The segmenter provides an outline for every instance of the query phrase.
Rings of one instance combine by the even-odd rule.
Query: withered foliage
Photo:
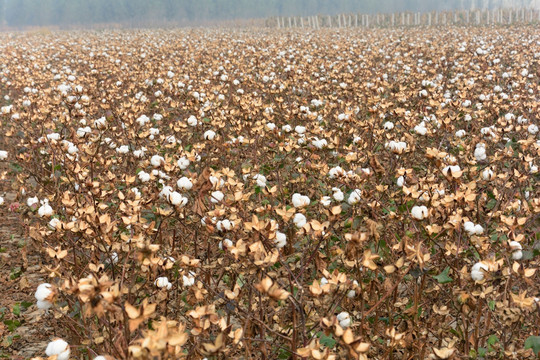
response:
[[[197,30],[170,31],[152,30],[0,35],[1,128],[14,188],[18,193],[19,210],[35,247],[43,252],[43,271],[55,287],[54,318],[68,328],[73,357],[81,350],[118,359],[234,358],[239,359],[456,359],[481,357],[515,359],[534,358],[529,338],[539,334],[539,229],[540,195],[538,190],[540,33],[533,27],[520,27],[301,32]],[[41,202],[27,207],[27,198],[36,196]]]

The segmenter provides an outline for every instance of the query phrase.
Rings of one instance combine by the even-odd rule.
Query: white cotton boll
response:
[[[56,355],[56,360],[68,360],[70,355],[70,349],[68,343],[63,340],[58,338],[48,343],[45,352],[48,357],[51,357]]]
[[[94,126],[99,129],[101,129],[105,128],[106,124],[106,118],[104,117],[102,117],[94,121]]]
[[[475,225],[473,222],[469,221],[468,221],[463,224],[463,229],[470,235],[474,235],[476,231],[475,229]]]
[[[37,196],[32,198],[32,197],[27,199],[27,205],[28,207],[32,207],[34,205],[39,203],[39,200]]]
[[[328,173],[329,177],[332,179],[345,175],[345,171],[339,166],[338,166],[331,168]]]
[[[349,196],[348,200],[347,201],[349,205],[354,205],[358,203],[360,201],[361,197],[361,190],[359,189],[354,189]]]
[[[480,144],[475,148],[474,155],[477,161],[482,161],[486,160],[487,156],[486,154],[486,150],[484,146],[479,146]]]
[[[183,196],[179,193],[175,191],[173,191],[173,192],[169,194],[168,198],[171,204],[175,206],[184,206],[187,204],[188,200],[187,198]]]
[[[191,115],[188,119],[187,121],[188,125],[193,127],[196,126],[197,126],[198,122],[197,118],[195,116]]]
[[[277,248],[283,248],[287,243],[287,238],[286,234],[282,233],[283,232],[276,231],[274,243]]]
[[[177,161],[177,165],[179,166],[181,170],[185,170],[189,166],[190,162],[186,157],[182,157]]]
[[[60,138],[60,134],[58,133],[50,133],[52,134],[47,134],[47,139],[52,140],[58,141]]]
[[[459,165],[454,165],[452,166],[447,166],[443,168],[442,173],[446,176],[448,177],[458,173],[461,171]]]
[[[316,147],[318,149],[322,149],[326,147],[327,145],[327,141],[324,139],[320,139],[316,138],[312,141],[312,145]]]
[[[394,123],[393,123],[389,121],[388,121],[383,124],[383,128],[386,130],[392,130],[394,127]]]
[[[271,123],[267,123],[266,125],[267,129],[271,131],[275,129],[276,127],[275,123],[269,122]]]
[[[426,218],[428,215],[428,210],[426,206],[415,206],[411,209],[411,213],[412,217],[418,220],[422,220]]]
[[[53,289],[51,284],[47,283],[41,283],[37,288],[35,293],[35,297],[38,302],[45,302],[50,304],[49,308],[51,306],[53,305],[47,300],[51,300],[50,298],[53,293]]]
[[[422,97],[427,97],[428,95],[428,94],[427,90],[423,89],[419,92],[419,96]]]
[[[212,130],[208,130],[203,134],[203,138],[206,140],[210,140],[210,141],[214,139],[216,135],[216,133]]]
[[[167,277],[158,277],[155,281],[155,285],[159,288],[163,289],[164,288],[168,290],[172,288],[172,284],[169,281]]]
[[[104,356],[100,356],[102,355],[96,357],[92,360],[106,360],[108,359]]]
[[[282,131],[283,131],[288,133],[292,131],[292,127],[290,125],[286,124],[287,125],[282,126]]]
[[[226,219],[221,221],[221,220],[216,223],[216,228],[217,226],[218,231],[231,231],[229,230],[233,229],[234,225],[230,220]]]
[[[323,196],[320,201],[321,204],[326,207],[330,205],[332,201],[331,197],[327,196]]]
[[[516,251],[521,250],[523,249],[521,244],[519,242],[515,241],[511,241],[510,240],[509,245],[512,251]]]
[[[161,166],[165,161],[163,157],[159,155],[155,155],[151,158],[150,162],[152,166],[157,167]]]
[[[299,134],[304,134],[306,132],[306,128],[303,126],[298,125],[298,126],[295,127],[295,132]]]
[[[56,230],[61,223],[61,221],[57,218],[53,218],[49,221],[48,226],[49,228],[53,230]]]
[[[47,203],[49,202],[44,202],[38,210],[38,215],[41,217],[47,217],[53,215],[53,211],[52,207]]]
[[[136,119],[136,122],[141,126],[143,126],[151,120],[145,115],[141,115],[140,117]]]
[[[261,174],[257,174],[253,176],[253,179],[256,180],[257,186],[261,187],[265,187],[267,182],[267,180],[265,176]]]
[[[465,136],[466,135],[466,131],[461,129],[461,130],[456,131],[455,136],[459,138],[461,138]]]
[[[177,187],[180,189],[184,190],[188,190],[192,189],[193,185],[192,181],[188,178],[184,176],[177,181]]]
[[[475,235],[479,235],[483,234],[484,230],[482,226],[478,224],[477,223],[474,227],[474,233]]]
[[[522,250],[517,250],[512,253],[512,259],[515,260],[521,260],[523,258],[523,254]]]
[[[305,207],[309,205],[310,204],[310,200],[307,196],[299,194],[300,193],[294,193],[292,197],[292,202],[294,207],[297,208]]]
[[[397,180],[396,183],[398,187],[403,187],[405,183],[405,179],[404,176],[400,176]]]
[[[189,272],[188,276],[184,275],[182,276],[183,282],[183,286],[185,287],[189,287],[194,285],[195,281],[195,277],[193,272]]]
[[[161,198],[165,197],[166,198],[173,192],[173,188],[170,186],[164,186],[160,192],[159,195],[160,199]]]
[[[482,281],[484,278],[484,271],[488,271],[489,269],[487,265],[481,262],[476,262],[478,263],[474,264],[471,270],[471,278],[475,281]]]
[[[482,176],[483,180],[490,180],[494,178],[494,173],[490,168],[486,168],[482,173]]]
[[[214,203],[218,203],[222,201],[224,197],[224,194],[220,191],[213,191],[211,194],[211,202]]]
[[[141,182],[147,182],[149,181],[151,177],[150,174],[147,173],[143,171],[141,171],[138,173],[138,177]]]
[[[346,312],[342,312],[337,315],[337,319],[339,323],[342,328],[346,328],[350,326],[351,324],[351,320],[350,315]]]
[[[0,153],[0,160],[4,160],[7,159],[8,155],[8,152],[6,151],[1,150]]]
[[[116,150],[117,152],[121,154],[125,154],[129,152],[129,147],[127,145],[123,145],[119,147]]]
[[[529,125],[527,129],[530,134],[534,135],[538,133],[539,129],[537,125],[533,124],[532,124],[530,125]]]
[[[302,214],[300,213],[296,213],[293,218],[293,221],[295,225],[297,228],[302,228],[305,224],[306,226],[307,221],[306,217]]]
[[[424,136],[422,135],[426,135],[427,131],[427,129],[424,122],[422,122],[422,123],[416,126],[415,125],[414,131],[418,134]]]
[[[320,281],[320,285],[323,286],[329,283],[328,282],[328,281],[326,277],[322,277]]]
[[[344,193],[338,188],[332,188],[333,192],[333,197],[336,201],[340,202],[344,200]]]

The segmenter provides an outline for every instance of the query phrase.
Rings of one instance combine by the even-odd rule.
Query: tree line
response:
[[[306,16],[320,14],[332,15],[337,13],[358,12],[371,13],[375,12],[418,11],[426,11],[455,9],[475,0],[448,0],[444,1],[422,0],[0,0],[0,25],[12,28],[19,28],[31,26],[81,26],[95,24],[109,24],[114,23],[130,26],[150,25],[154,26],[175,24],[179,25],[194,24],[205,21],[261,18],[275,16]]]

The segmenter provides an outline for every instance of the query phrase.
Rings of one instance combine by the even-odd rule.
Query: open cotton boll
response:
[[[300,193],[294,193],[292,197],[292,202],[294,207],[297,208],[305,207],[309,205],[310,204],[310,200],[307,196],[299,194]]]
[[[35,293],[35,297],[37,301],[37,307],[40,309],[49,309],[53,305],[52,302],[54,295],[54,289],[52,285],[48,283],[41,283],[37,288]]]
[[[138,177],[141,182],[148,182],[150,180],[151,176],[151,175],[143,171],[141,171],[138,173]]]
[[[265,176],[261,174],[257,174],[253,176],[253,179],[256,180],[257,187],[258,186],[262,188],[266,186],[267,180]]]
[[[288,133],[292,131],[292,127],[289,125],[287,124],[282,126],[282,131],[286,132]]]
[[[478,161],[484,161],[487,157],[486,153],[485,144],[481,143],[479,144],[477,144],[477,145],[474,152],[475,159]]]
[[[136,119],[136,121],[140,126],[144,126],[146,123],[150,122],[150,121],[149,117],[145,115],[141,115],[140,117]]]
[[[218,203],[222,201],[224,197],[224,194],[220,191],[213,191],[211,194],[211,202],[214,203]]]
[[[333,197],[336,201],[340,202],[344,200],[344,193],[338,188],[335,187],[331,189],[334,193],[333,192]]]
[[[461,138],[466,135],[466,131],[464,130],[460,130],[456,131],[455,135],[456,137]]]
[[[462,172],[459,166],[460,165],[451,165],[443,168],[442,173],[447,177],[452,177],[457,178],[461,176]]]
[[[4,160],[7,159],[8,156],[8,152],[3,150],[0,150],[0,160]]]
[[[306,132],[306,128],[303,126],[298,125],[298,126],[295,127],[295,132],[299,134],[304,134]]]
[[[48,204],[48,200],[47,202],[44,202],[38,210],[38,215],[41,217],[48,217],[53,215],[53,211],[52,207]]]
[[[484,270],[486,273],[489,269],[487,265],[481,262],[476,262],[473,266],[471,270],[471,278],[475,281],[482,281],[484,278]]]
[[[58,338],[48,343],[45,352],[47,356],[51,357],[56,355],[56,360],[68,360],[70,355],[70,349],[68,343],[63,340],[59,338]]]
[[[155,167],[158,167],[162,165],[165,161],[163,157],[159,155],[153,155],[150,161],[151,165]]]
[[[342,328],[346,328],[350,326],[351,324],[351,319],[349,314],[347,313],[349,312],[342,312],[337,315],[337,319],[339,323]]]
[[[324,206],[326,207],[330,205],[332,201],[330,196],[324,196],[320,199],[320,203]]]
[[[185,170],[190,164],[189,158],[188,160],[185,156],[184,156],[177,161],[177,165],[179,166],[181,170]]]
[[[168,196],[169,201],[172,205],[177,206],[184,206],[188,203],[188,199],[179,193],[175,191],[172,191]]]
[[[412,217],[418,220],[422,220],[426,218],[428,215],[428,210],[426,206],[415,206],[411,209],[411,213]]]
[[[340,166],[336,166],[336,167],[331,168],[328,173],[328,176],[332,179],[343,176],[345,176],[345,172]]]
[[[485,180],[492,180],[494,177],[494,173],[490,168],[486,168],[482,173],[482,179]]]
[[[266,124],[266,128],[271,131],[273,131],[276,127],[275,123],[270,122]]]
[[[174,191],[172,187],[167,185],[163,187],[159,194],[159,197],[162,198],[168,198],[170,194]]]
[[[210,141],[214,139],[216,135],[216,133],[212,130],[208,130],[203,134],[203,138],[206,140],[210,140]]]
[[[57,218],[53,218],[49,221],[48,226],[49,228],[53,230],[56,230],[61,223],[61,221]]]
[[[361,191],[360,189],[356,189],[352,191],[347,201],[349,205],[353,205],[357,204],[360,201],[361,197]]]
[[[403,187],[405,183],[405,181],[404,176],[401,176],[397,179],[396,183],[398,187]]]
[[[195,116],[191,115],[188,119],[187,121],[188,125],[193,127],[196,126],[197,126],[198,122],[197,118]]]
[[[34,205],[39,203],[39,200],[37,196],[36,197],[32,197],[27,199],[27,205],[28,207],[32,207]]]
[[[389,121],[388,121],[383,124],[383,128],[386,130],[392,130],[394,127],[394,123],[393,123]]]
[[[469,221],[468,221],[463,224],[463,229],[470,235],[474,235],[475,233],[475,226],[473,222]]]
[[[482,226],[478,224],[477,223],[474,227],[474,233],[475,235],[479,235],[483,234],[484,230]]]
[[[287,238],[286,234],[282,233],[283,232],[276,231],[274,242],[276,247],[279,248],[283,248],[287,243]]]
[[[188,190],[192,189],[193,185],[192,181],[188,178],[184,176],[177,181],[177,187],[183,190]]]
[[[422,135],[426,135],[427,131],[427,129],[424,122],[421,122],[419,125],[415,126],[414,130],[417,134]]]
[[[234,223],[227,219],[223,220],[221,220],[216,223],[216,226],[219,231],[229,231],[234,227]]]
[[[163,289],[164,288],[168,290],[172,288],[172,284],[169,281],[167,277],[158,277],[155,281],[155,285],[159,288]]]
[[[297,228],[301,228],[307,223],[307,219],[306,218],[303,214],[299,213],[296,213],[293,218],[293,221],[295,225]]]
[[[539,131],[539,129],[537,125],[533,124],[529,125],[527,129],[530,134],[533,135],[537,134]]]
[[[183,282],[183,286],[186,287],[193,286],[195,282],[195,273],[194,273],[190,271],[188,274],[189,275],[183,275],[182,278]]]

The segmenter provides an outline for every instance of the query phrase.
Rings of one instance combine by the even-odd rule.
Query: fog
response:
[[[275,16],[303,16],[321,14],[354,13],[382,13],[402,11],[428,11],[462,9],[490,9],[504,7],[523,8],[540,8],[540,0],[0,0],[0,28],[51,27],[82,27],[99,25],[130,26],[176,26],[218,23],[222,21],[241,19],[257,19]]]

